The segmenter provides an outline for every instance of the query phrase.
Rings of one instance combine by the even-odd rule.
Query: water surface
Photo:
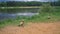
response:
[[[18,9],[8,9],[0,10],[0,21],[1,19],[5,19],[12,18],[10,19],[15,18],[18,16],[25,16],[30,17],[36,15],[38,15],[38,8],[22,8]]]

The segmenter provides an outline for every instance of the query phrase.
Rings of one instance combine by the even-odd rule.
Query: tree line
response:
[[[41,6],[42,4],[43,3],[49,3],[49,2],[38,2],[34,1],[28,2],[21,2],[13,1],[9,1],[7,2],[0,2],[0,7],[8,7],[13,6],[11,7],[16,6]],[[52,6],[60,6],[60,1],[56,1],[58,2],[50,2],[50,4]]]

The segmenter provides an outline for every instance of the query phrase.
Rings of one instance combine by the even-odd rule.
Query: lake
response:
[[[0,21],[1,19],[5,19],[12,18],[10,19],[15,18],[18,16],[25,16],[30,17],[34,15],[38,15],[39,14],[38,11],[39,8],[18,8],[20,9],[16,8],[18,9],[14,8],[16,9],[0,9]]]

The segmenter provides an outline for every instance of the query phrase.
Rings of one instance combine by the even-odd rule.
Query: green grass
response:
[[[25,23],[32,22],[40,22],[53,21],[60,21],[60,7],[54,7],[53,11],[51,13],[47,13],[43,12],[41,14],[30,17],[26,17],[22,16],[23,17],[18,17],[15,19],[7,19],[3,21],[0,21],[0,28],[5,26],[12,25],[18,25],[23,18],[25,22]],[[49,14],[51,19],[48,19],[48,18]]]

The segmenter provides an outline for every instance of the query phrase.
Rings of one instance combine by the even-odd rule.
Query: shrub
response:
[[[46,13],[51,13],[53,10],[52,6],[49,4],[42,4],[41,9],[40,7],[39,13],[43,12]]]

